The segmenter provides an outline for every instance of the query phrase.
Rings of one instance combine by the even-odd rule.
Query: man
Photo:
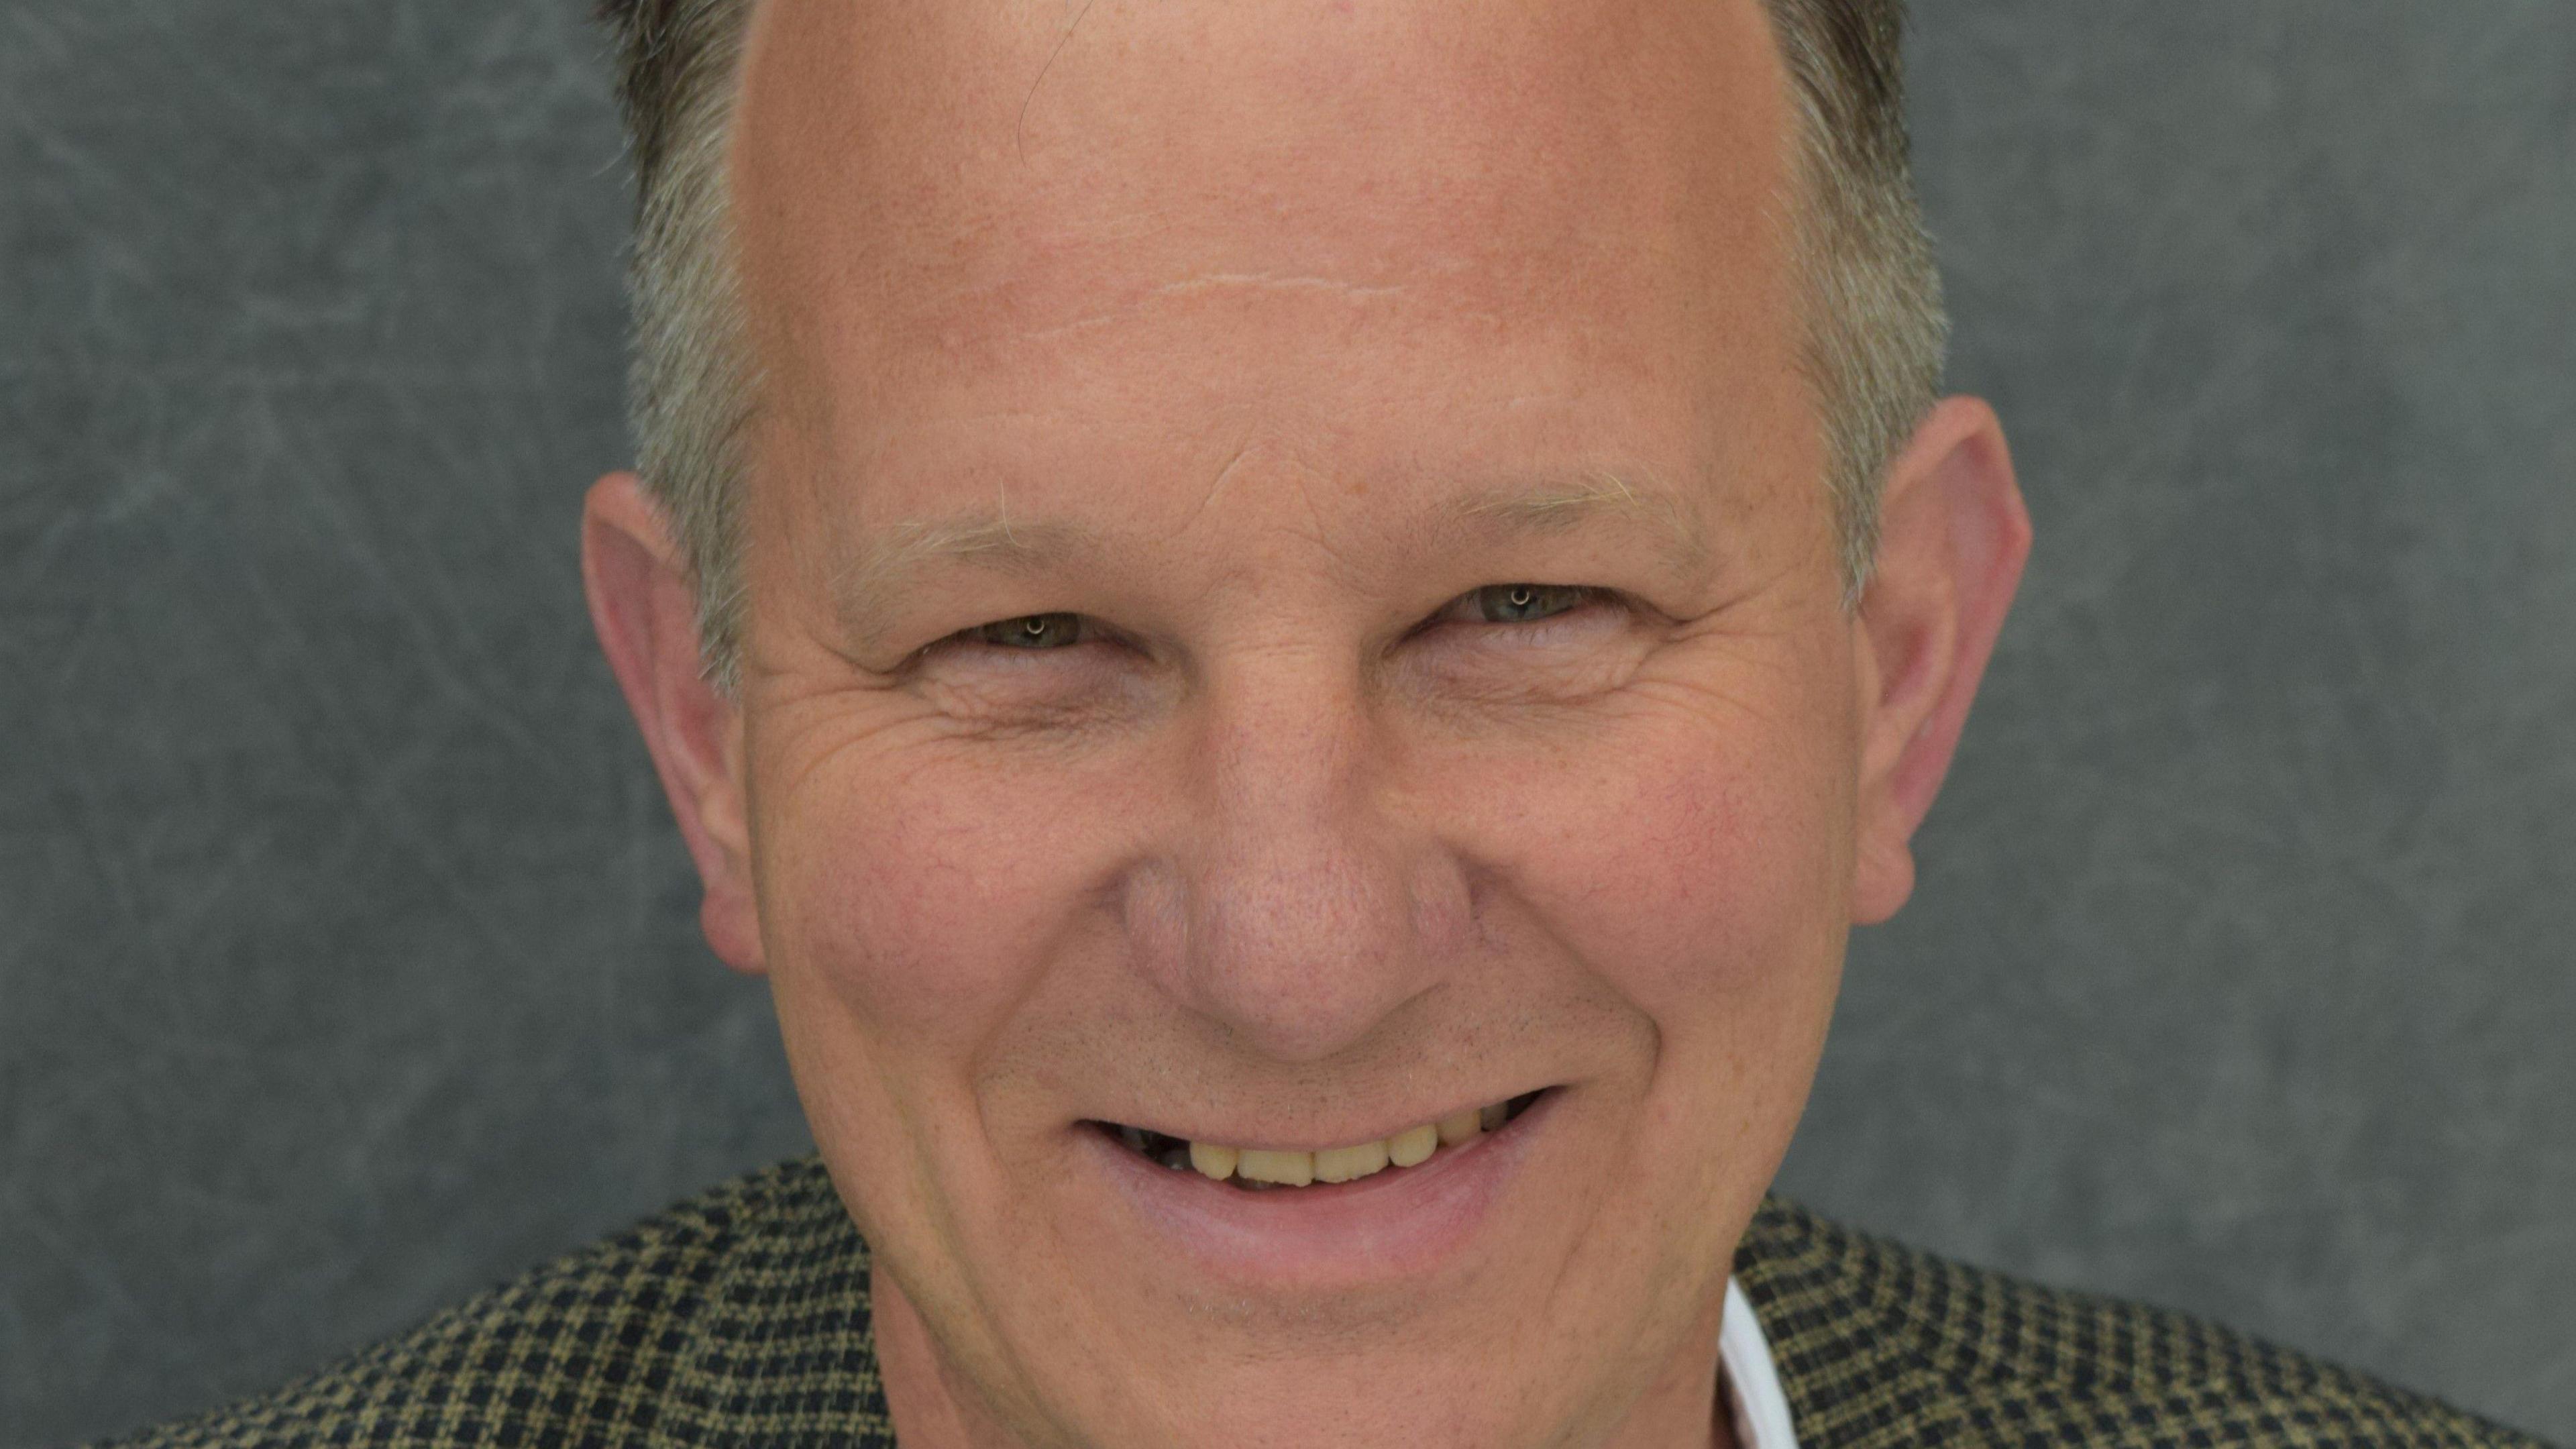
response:
[[[583,525],[592,610],[705,883],[704,930],[720,957],[769,980],[820,1157],[729,1186],[271,1398],[148,1438],[163,1443],[1648,1446],[2013,1442],[2509,1444],[2508,1431],[2197,1323],[2017,1285],[1855,1236],[1764,1198],[1815,1071],[1849,926],[1890,916],[2030,541],[1998,422],[1979,402],[1935,399],[1942,325],[1903,167],[1895,5],[1859,0],[1661,0],[1554,6],[1201,3],[902,7],[840,0],[646,0],[617,9],[642,183],[638,396],[643,472],[599,481]]]

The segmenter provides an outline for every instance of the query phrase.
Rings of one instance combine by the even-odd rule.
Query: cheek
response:
[[[1788,739],[1769,731],[1722,731],[1645,719],[1607,732],[1586,751],[1590,764],[1537,777],[1520,786],[1511,824],[1489,834],[1486,849],[1508,894],[1539,918],[1533,923],[1655,1021],[1668,1039],[1703,1022],[1735,1022],[1744,1028],[1808,1009],[1818,994],[1830,997],[1845,936],[1851,866],[1851,784],[1823,733]]]
[[[1045,772],[978,771],[950,758],[853,758],[796,771],[762,822],[758,867],[764,932],[783,991],[828,997],[846,1023],[884,1055],[944,1059],[963,1071],[1078,934],[1109,927],[1097,888],[1117,850],[1107,828],[1126,806],[1115,781],[1051,779]]]

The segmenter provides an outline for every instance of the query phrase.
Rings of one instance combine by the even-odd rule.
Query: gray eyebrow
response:
[[[1460,517],[1474,525],[1557,534],[1594,517],[1611,516],[1635,522],[1654,534],[1671,564],[1695,572],[1708,562],[1708,547],[1691,514],[1672,492],[1650,483],[1641,490],[1618,471],[1596,471],[1571,480],[1544,479],[1534,483],[1491,489],[1468,497],[1459,508]]]
[[[832,588],[835,609],[859,639],[873,639],[880,621],[918,575],[942,564],[961,563],[1009,576],[1027,576],[1061,564],[1068,556],[1098,550],[1102,541],[1096,530],[1060,520],[1016,521],[1002,511],[979,511],[937,520],[905,522],[873,540],[837,571]],[[1607,515],[1637,524],[1654,536],[1668,563],[1693,572],[1707,564],[1708,550],[1690,514],[1673,494],[1655,485],[1640,489],[1617,472],[1597,471],[1568,479],[1559,475],[1470,493],[1446,511],[1451,527],[1554,534]]]
[[[1089,530],[1065,523],[1015,521],[1002,512],[964,514],[944,520],[905,522],[866,546],[837,571],[831,587],[835,610],[863,638],[869,637],[914,578],[938,564],[956,562],[1014,576],[1036,573],[1072,554],[1095,546],[1098,538]]]

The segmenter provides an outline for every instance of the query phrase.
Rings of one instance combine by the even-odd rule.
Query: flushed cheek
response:
[[[1464,829],[1512,905],[1534,912],[1537,925],[1662,1024],[1675,1015],[1739,1009],[1727,999],[1801,987],[1837,948],[1848,853],[1846,793],[1825,772],[1800,768],[1795,756],[1690,737],[1667,744],[1613,733],[1583,770],[1526,773],[1509,806]]]
[[[1011,1056],[1005,1040],[1030,997],[1101,914],[1089,906],[1103,837],[1080,797],[1024,781],[1008,783],[918,752],[852,755],[797,772],[795,793],[763,822],[762,915],[778,1009],[799,1091],[820,1146],[863,1223],[921,1292],[950,1293],[979,1274],[973,1261],[1051,1282],[1061,1277],[1055,1238],[1027,1216],[1038,1201],[1026,1191],[1033,1143],[1062,1126],[1054,1103],[1024,1075],[996,1078]]]
[[[796,789],[763,824],[760,870],[764,926],[778,969],[812,977],[867,1036],[909,1056],[947,1056],[961,1068],[1076,937],[1105,926],[1096,888],[1118,858],[1115,824],[1125,811],[1117,781],[981,768],[949,751],[848,759],[797,772]]]
[[[1625,812],[1636,824],[1629,851],[1587,858],[1578,865],[1589,885],[1561,928],[1590,966],[1654,1023],[1656,1062],[1641,1121],[1646,1142],[1699,1141],[1704,1151],[1664,1160],[1650,1149],[1642,1168],[1658,1181],[1645,1196],[1685,1215],[1759,1190],[1775,1169],[1802,1108],[1838,987],[1847,913],[1847,804],[1831,775],[1803,773],[1793,752],[1767,751],[1741,758],[1712,750],[1664,759],[1661,769],[1638,776]],[[1676,1239],[1691,1237],[1688,1224],[1673,1224]]]
[[[1553,801],[1534,794],[1529,807],[1559,812],[1546,849],[1524,851],[1496,872],[1546,936],[1649,1027],[1640,1092],[1602,1170],[1604,1231],[1585,1247],[1587,1273],[1623,1285],[1697,1284],[1722,1273],[1736,1211],[1748,1212],[1779,1162],[1804,1100],[1840,974],[1846,847],[1837,831],[1849,810],[1830,770],[1773,741],[1675,732],[1666,743],[1643,731],[1598,754],[1616,767],[1566,782]]]

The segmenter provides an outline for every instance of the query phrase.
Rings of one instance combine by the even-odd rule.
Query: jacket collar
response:
[[[1777,1197],[1764,1200],[1736,1253],[1735,1271],[1763,1326],[1802,1449],[1889,1449],[1923,1443],[1960,1441],[1968,1427],[1946,1373],[1927,1356],[1921,1322],[1941,1319],[1959,1287],[1938,1261],[1861,1238]]]

